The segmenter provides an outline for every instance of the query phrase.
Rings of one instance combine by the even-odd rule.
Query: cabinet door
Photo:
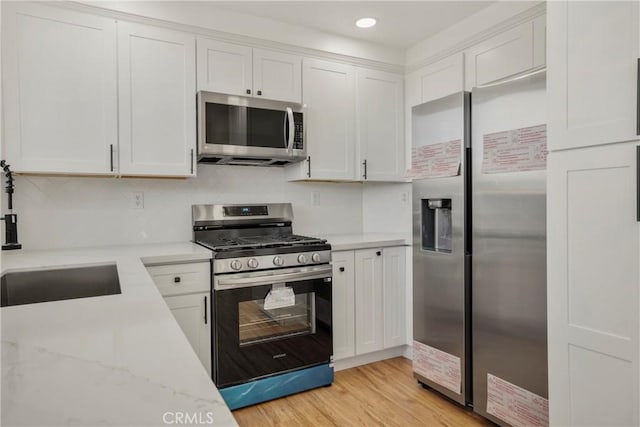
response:
[[[625,143],[549,153],[548,161],[548,296],[549,405],[551,425],[639,425],[639,329],[640,297],[638,272],[640,256],[637,215],[637,176],[636,143]]]
[[[552,1],[548,3],[548,117],[548,131],[553,137],[548,140],[548,150],[554,150],[626,141],[636,139],[636,124],[639,30],[638,1],[596,2]]]
[[[464,89],[464,55],[460,53],[446,58],[435,63],[431,64],[409,74],[407,78],[407,98],[409,102],[408,106],[413,106],[459,92]]]
[[[253,78],[254,96],[258,97],[262,97],[273,100],[285,101],[300,104],[302,97],[301,57],[294,55],[260,49],[253,49]]]
[[[368,69],[358,69],[357,92],[360,159],[360,175],[364,180],[373,181],[402,181],[405,173],[404,157],[403,106],[403,78],[397,75]]]
[[[384,345],[383,292],[383,266],[381,249],[355,250],[355,285],[356,307],[356,354],[362,354],[383,349]]]
[[[394,347],[407,344],[406,313],[406,247],[383,248],[383,270],[384,304],[384,348]]]
[[[3,68],[5,151],[6,157],[15,172],[82,174],[111,174],[110,152],[117,144],[117,114],[116,33],[114,20],[41,5],[3,2]]]
[[[253,73],[252,66],[252,48],[244,46],[216,41],[204,38],[197,38],[197,85],[199,90],[236,95],[250,96],[252,92],[252,77]]]
[[[332,252],[332,257],[333,277],[332,284],[333,344],[333,359],[336,360],[354,356],[355,354],[355,288],[354,251],[342,251],[338,252]]]
[[[207,371],[211,376],[211,353],[210,294],[207,292],[205,293],[165,297],[165,301],[170,309],[180,327]]]
[[[119,78],[120,174],[128,175],[195,176],[196,121],[195,58],[195,38],[189,34],[131,23],[118,23]]]
[[[311,179],[321,179],[352,180],[356,179],[355,164],[355,72],[352,66],[325,61],[305,59],[303,70],[304,75],[303,84],[304,102],[307,107],[305,114],[307,152],[310,158],[309,170]]]
[[[533,22],[528,22],[494,37],[473,47],[466,52],[466,71],[465,75],[467,80],[466,86],[469,90],[474,87],[496,81],[506,77],[518,74],[533,68]]]

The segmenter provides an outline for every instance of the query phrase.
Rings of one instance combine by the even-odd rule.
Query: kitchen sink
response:
[[[0,307],[82,298],[121,294],[116,264],[95,266],[39,270],[12,272],[4,274],[0,279]]]

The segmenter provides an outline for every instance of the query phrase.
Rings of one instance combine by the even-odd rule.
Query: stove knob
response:
[[[249,268],[254,269],[258,267],[259,263],[257,259],[253,258],[252,258],[248,260],[247,264]]]
[[[301,264],[307,264],[308,260],[308,257],[306,255],[302,254],[300,254],[297,259],[300,265]]]
[[[233,270],[240,270],[242,267],[242,265],[240,261],[238,260],[233,260],[230,265]]]
[[[320,255],[318,253],[314,253],[312,256],[312,261],[315,263],[319,263],[320,261]]]
[[[280,256],[275,256],[273,259],[273,264],[277,266],[282,266],[284,263],[284,261],[282,257]]]

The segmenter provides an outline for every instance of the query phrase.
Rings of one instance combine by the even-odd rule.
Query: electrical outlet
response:
[[[320,204],[320,192],[318,191],[313,191],[312,194],[312,205],[317,206],[321,205]]]
[[[134,209],[144,209],[144,192],[140,191],[136,191],[132,192],[132,203],[131,207]]]
[[[402,192],[401,195],[401,202],[406,205],[407,203],[408,205],[408,193],[406,192]]]

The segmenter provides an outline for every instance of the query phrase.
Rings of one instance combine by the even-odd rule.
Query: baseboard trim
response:
[[[339,371],[388,359],[398,357],[411,358],[406,356],[407,354],[411,354],[411,347],[407,345],[401,346],[374,352],[339,360],[333,362],[334,368],[335,371]]]

